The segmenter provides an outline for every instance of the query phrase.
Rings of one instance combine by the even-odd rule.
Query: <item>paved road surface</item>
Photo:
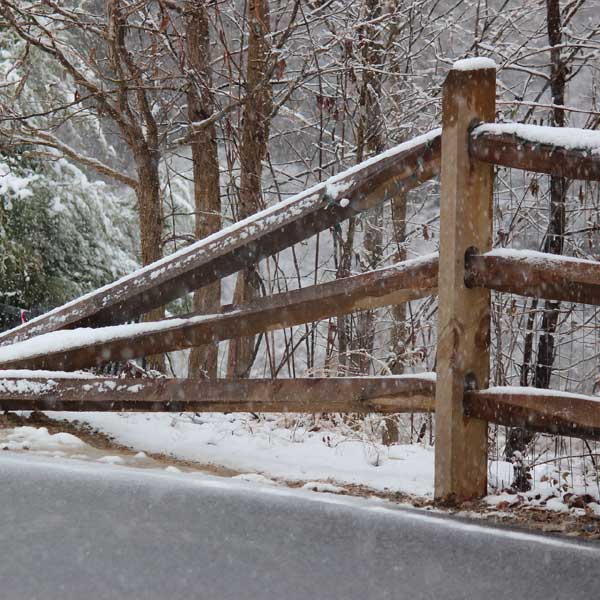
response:
[[[0,600],[101,600],[105,599],[168,600],[215,600],[436,599],[591,599],[600,597],[600,546],[479,526],[417,511],[383,507],[379,502],[256,486],[230,480],[56,460],[2,452],[0,456]]]

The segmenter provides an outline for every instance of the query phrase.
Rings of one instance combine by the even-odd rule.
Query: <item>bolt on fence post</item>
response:
[[[435,410],[435,498],[441,501],[460,501],[485,495],[487,486],[487,422],[463,417],[463,397],[467,375],[471,386],[488,387],[490,367],[490,291],[483,289],[467,289],[464,280],[465,253],[473,246],[483,253],[492,247],[492,214],[493,166],[471,159],[469,155],[469,131],[475,122],[493,122],[495,117],[496,70],[493,61],[486,59],[471,59],[455,63],[444,84],[440,216],[440,255],[438,285],[439,302],[437,338],[437,376]]]

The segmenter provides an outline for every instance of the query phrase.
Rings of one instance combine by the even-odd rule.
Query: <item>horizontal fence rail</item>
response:
[[[546,433],[600,440],[600,397],[587,396],[537,388],[498,387],[477,391],[467,391],[464,396],[463,407],[465,416],[485,420],[506,426],[519,427]]]
[[[505,167],[561,176],[567,178],[600,181],[600,131],[515,124],[486,124],[475,127],[471,134],[469,151],[473,159]]]
[[[531,251],[509,250],[498,250],[483,254],[466,253],[465,261],[465,284],[471,288],[480,287],[510,293],[553,300],[600,305],[600,262],[573,258],[545,253]]]
[[[256,379],[240,380],[145,379],[65,378],[41,379],[29,376],[14,377],[14,370],[11,377],[3,378],[0,371],[0,410],[85,411],[201,412],[301,412],[306,413],[329,412],[383,413],[432,412],[434,406],[435,374],[405,375],[390,377],[339,378]]]
[[[437,130],[396,147],[303,192],[197,242],[186,248],[95,291],[0,335],[0,346],[59,329],[122,323],[217,280],[232,274],[268,256],[285,249],[386,200],[400,193],[414,188],[438,174],[441,151],[441,132]]]
[[[53,332],[37,338],[0,348],[0,366],[4,368],[70,370],[96,366],[113,361],[123,361],[142,356],[187,348],[218,340],[224,340],[305,323],[358,310],[395,304],[424,297],[434,293],[437,285],[438,257],[433,254],[375,271],[266,297],[223,314],[170,319],[164,321],[103,328]]]
[[[80,379],[75,373],[64,379],[60,376],[40,378],[30,371],[18,376],[16,371],[6,371],[7,377],[0,372],[0,410],[188,412],[354,412],[407,413],[434,412],[435,373],[381,377],[363,377],[229,380],[151,379],[114,379],[89,376]],[[483,390],[466,390],[463,401],[463,415],[507,426],[525,427],[537,431],[600,440],[600,397],[596,397],[534,388],[497,387]]]

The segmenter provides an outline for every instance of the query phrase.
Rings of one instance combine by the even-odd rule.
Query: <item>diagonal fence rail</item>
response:
[[[435,130],[396,147],[335,176],[328,180],[199,241],[165,258],[140,269],[112,283],[0,335],[0,345],[24,340],[34,336],[62,329],[123,323],[221,278],[228,276],[331,227],[398,194],[414,188],[439,173],[441,131]]]
[[[63,332],[56,332],[0,348],[0,365],[4,368],[70,370],[96,366],[113,361],[122,361],[153,354],[183,349],[215,341],[220,341],[306,323],[341,314],[417,299],[433,294],[437,283],[438,255],[429,255],[418,259],[406,261],[383,269],[267,297],[242,307],[231,307],[221,314],[192,316],[161,321],[93,329],[80,329]]]

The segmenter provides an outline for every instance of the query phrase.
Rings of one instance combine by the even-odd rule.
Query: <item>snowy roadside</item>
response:
[[[378,492],[398,493],[428,499],[433,498],[433,448],[421,444],[401,445],[389,447],[374,443],[359,433],[351,437],[326,429],[310,431],[294,422],[293,416],[267,416],[258,421],[250,414],[231,414],[173,415],[157,413],[52,413],[53,418],[84,422],[94,429],[106,434],[117,443],[147,453],[158,453],[203,465],[213,465],[243,473],[261,475],[266,478],[298,483],[327,482],[340,486],[348,485],[365,487]]]
[[[152,413],[52,413],[54,435],[43,427],[20,426],[0,429],[0,448],[15,451],[27,451],[48,456],[112,464],[116,467],[149,468],[197,472],[206,471],[231,477],[257,485],[284,485],[331,493],[372,495],[433,508],[434,451],[432,447],[422,444],[396,445],[389,448],[373,442],[371,437],[364,434],[342,435],[339,427],[328,430],[325,426],[301,427],[293,415],[262,415],[259,420],[248,414],[229,414],[175,415]],[[518,494],[506,491],[512,479],[512,464],[492,460],[489,469],[490,494],[481,502],[464,505],[457,511],[464,516],[517,524],[549,531],[573,532],[600,537],[600,490],[581,473],[568,473],[552,464],[544,464],[532,469],[532,491]],[[83,429],[90,428],[113,440],[103,448],[90,446],[77,436],[59,431],[63,420]],[[118,448],[130,450],[121,453]]]
[[[434,448],[425,443],[399,444],[388,447],[374,441],[381,436],[363,431],[354,431],[338,423],[305,421],[301,415],[284,415],[266,414],[257,419],[253,415],[241,413],[221,414],[215,413],[174,415],[157,413],[55,413],[56,418],[81,420],[125,446],[150,453],[159,453],[195,463],[223,467],[241,473],[259,475],[266,478],[297,483],[324,482],[340,486],[357,486],[378,493],[412,497],[420,503],[433,501],[434,484]],[[586,464],[569,461],[543,463],[531,469],[532,490],[519,494],[507,492],[513,479],[513,465],[505,461],[489,461],[488,477],[490,494],[484,503],[494,509],[529,507],[581,515],[585,512],[600,515],[600,485],[597,478],[582,469]]]

